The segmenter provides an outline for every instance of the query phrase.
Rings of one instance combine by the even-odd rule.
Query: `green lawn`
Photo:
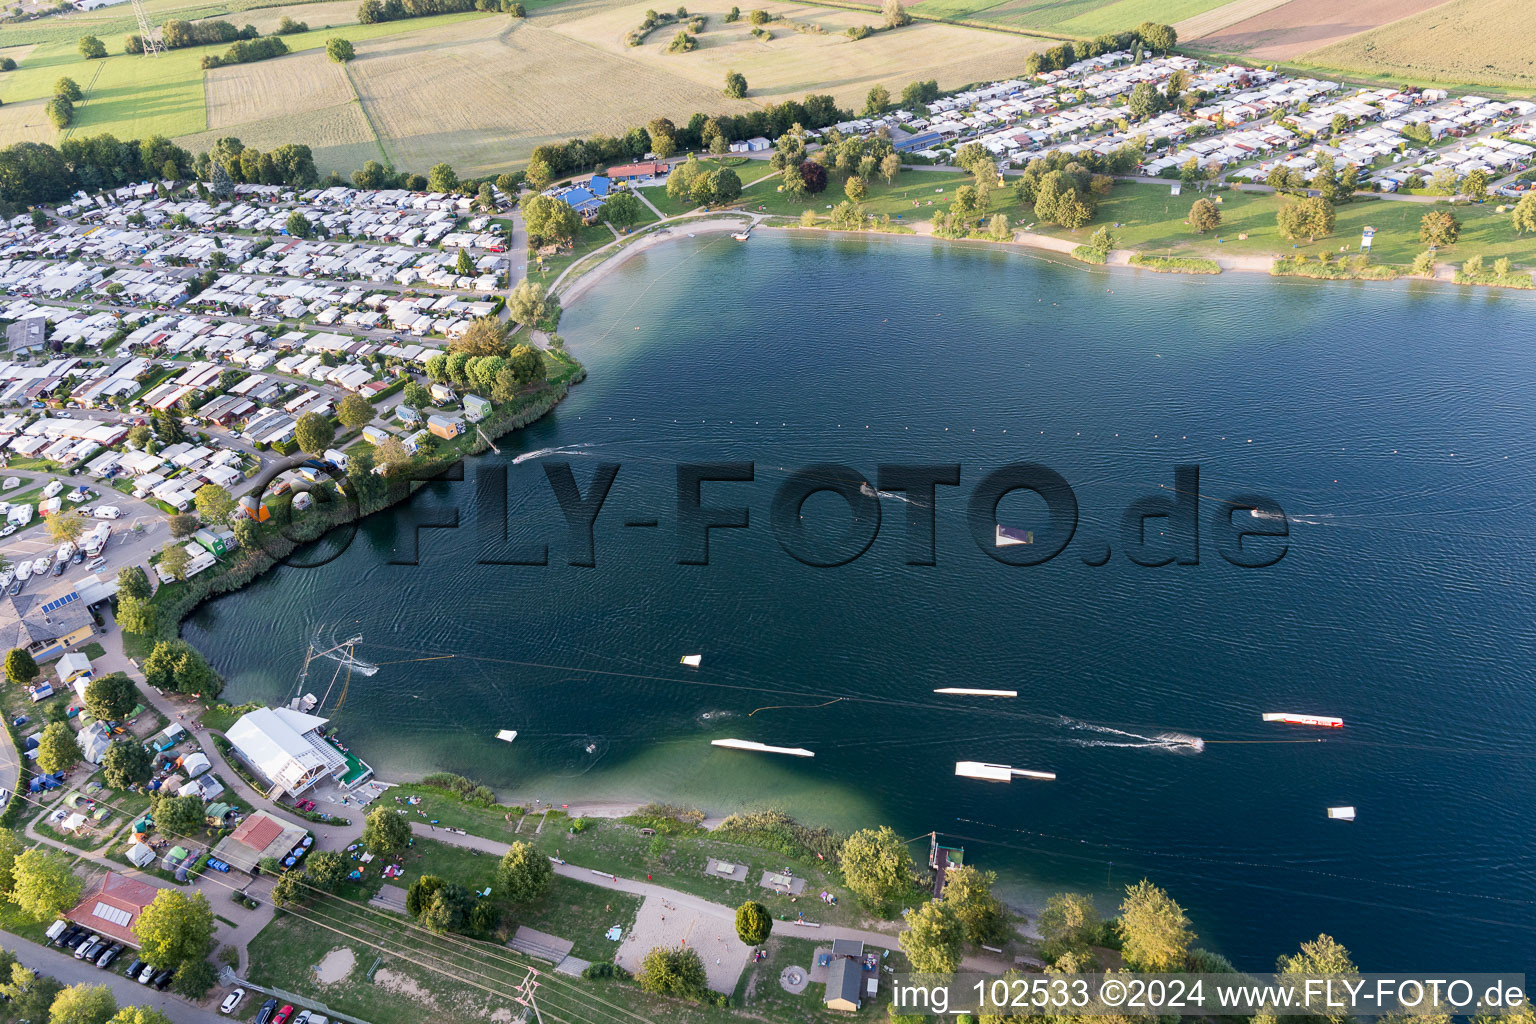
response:
[[[442,824],[506,843],[523,840],[576,864],[630,878],[654,877],[655,882],[733,907],[751,897],[764,903],[776,915],[793,915],[805,905],[759,887],[760,872],[790,866],[805,879],[816,921],[854,924],[862,917],[854,899],[844,890],[834,871],[813,857],[787,857],[781,853],[700,835],[648,837],[621,821],[592,819],[584,832],[572,834],[562,811],[551,811],[541,833],[535,833],[544,812],[530,813],[517,833],[517,819],[507,823],[508,807],[480,808],[464,803],[445,791],[419,786],[402,786],[391,789],[385,797],[420,795],[423,802],[415,807]],[[746,882],[733,882],[704,873],[708,857],[749,865]],[[814,902],[814,893],[825,889],[838,893],[841,902],[835,906]]]
[[[569,252],[562,250],[559,254],[541,259],[529,249],[529,276],[536,280],[551,282],[568,266],[595,250],[614,241],[614,235],[606,225],[600,222],[592,225],[583,225],[575,237],[573,249]]]
[[[899,223],[910,225],[916,222],[931,220],[934,214],[948,209],[956,188],[973,182],[971,176],[962,172],[905,170],[890,185],[880,176],[868,183],[868,192],[862,205],[866,213],[877,215],[888,214]],[[830,171],[828,186],[822,193],[800,200],[778,191],[779,179],[774,176],[744,191],[740,206],[747,211],[798,217],[807,209],[815,210],[821,217],[846,198],[843,190],[846,176]],[[1006,188],[995,188],[990,195],[990,212],[1006,212],[1014,219],[1019,210],[1012,202],[1012,192]]]
[[[1203,237],[1192,232],[1184,221],[1198,194],[1171,195],[1168,185],[1122,182],[1100,204],[1093,223],[1074,231],[1038,224],[1034,231],[1082,242],[1101,225],[1111,225],[1120,246],[1170,256],[1281,255],[1336,253],[1343,244],[1357,253],[1363,226],[1376,227],[1372,256],[1376,262],[1408,264],[1426,247],[1417,238],[1421,217],[1439,206],[1382,199],[1359,198],[1336,208],[1335,233],[1312,243],[1282,239],[1277,226],[1276,212],[1288,199],[1271,193],[1219,192],[1222,226]],[[1464,225],[1457,244],[1440,249],[1438,260],[1457,263],[1479,252],[1489,261],[1505,255],[1517,264],[1536,265],[1536,238],[1516,236],[1508,214],[1495,213],[1496,204],[1458,206],[1454,212]],[[1032,213],[1011,202],[1011,191],[1008,195],[1015,223],[1027,224],[1033,220]]]
[[[636,191],[642,194],[666,216],[675,216],[698,209],[698,205],[687,199],[675,200],[667,195],[665,187],[661,186],[640,188]]]
[[[603,936],[610,927],[619,925],[627,935],[642,901],[640,897],[611,891],[570,878],[556,877],[545,897],[527,906],[504,905],[501,932],[510,938],[520,924],[574,941],[573,956],[600,962],[610,960],[616,945]],[[459,883],[474,891],[491,887],[494,900],[498,857],[418,837],[413,849],[404,857],[405,875],[389,883],[406,888],[423,874],[431,874]]]

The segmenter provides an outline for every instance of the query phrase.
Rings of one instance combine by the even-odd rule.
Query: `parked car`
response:
[[[136,980],[138,976],[143,970],[145,963],[142,959],[135,957],[124,972],[125,977]]]
[[[236,988],[226,996],[220,1006],[220,1012],[226,1014],[232,1013],[244,1000],[246,992],[243,988]]]
[[[58,948],[64,948],[70,940],[83,930],[77,925],[71,925],[52,940],[52,944]]]
[[[272,1019],[271,1024],[287,1024],[293,1013],[293,1007],[290,1005],[284,1005]]]
[[[120,942],[115,942],[97,957],[95,962],[97,967],[101,969],[107,969],[119,957],[125,948],[124,944]]]
[[[146,964],[140,973],[137,979],[138,983],[142,985],[148,985],[156,973],[156,969],[150,964]]]
[[[173,979],[176,972],[174,968],[167,968],[159,972],[153,976],[150,983],[155,989],[163,991],[170,983]]]
[[[86,928],[78,927],[68,934],[67,941],[63,943],[63,947],[72,951],[76,949],[87,941],[91,934]]]
[[[92,955],[94,951],[99,951],[97,947],[105,945],[105,941],[99,934],[92,934],[86,941],[81,943],[74,951],[74,955],[76,959],[83,959]]]
[[[293,1024],[310,1024],[312,1013],[308,1010],[302,1010],[294,1019]]]
[[[270,1024],[274,1013],[278,1005],[277,1000],[269,998],[261,1006],[255,1019],[254,1024]]]

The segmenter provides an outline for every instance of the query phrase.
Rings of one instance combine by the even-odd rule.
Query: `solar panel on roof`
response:
[[[126,928],[131,921],[132,915],[127,911],[99,901],[92,910],[92,915]]]
[[[75,592],[71,592],[53,601],[49,602],[42,607],[43,613],[49,613],[55,610],[79,599],[79,594]]]

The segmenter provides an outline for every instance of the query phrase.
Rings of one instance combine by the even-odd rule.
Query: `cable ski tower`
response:
[[[142,0],[131,0],[134,13],[137,21],[142,42],[144,55],[157,57],[164,47],[155,37]]]

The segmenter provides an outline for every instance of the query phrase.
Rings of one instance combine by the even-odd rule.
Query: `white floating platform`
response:
[[[691,667],[698,667],[701,665],[702,655],[696,654],[691,655],[684,655],[680,660],[680,664]]]
[[[711,740],[711,745],[725,748],[756,752],[779,754],[801,757],[815,757],[814,752],[804,748],[794,748],[766,745],[758,742],[735,739]]]
[[[519,733],[515,730],[508,730],[504,729],[497,732],[496,737],[500,741],[510,742],[514,741]]]
[[[1351,821],[1355,820],[1356,814],[1356,810],[1354,806],[1328,807],[1327,814],[1330,819],[1334,819]]]
[[[1299,714],[1293,713],[1264,713],[1262,717],[1263,721],[1333,728],[1343,728],[1343,721],[1341,717]]]
[[[1013,777],[1018,777],[1049,781],[1056,779],[1056,773],[1013,768],[1009,766],[970,761],[956,762],[955,771],[956,776],[995,782],[1009,782]]]
[[[1027,531],[1010,528],[997,523],[995,537],[995,546],[999,548],[1023,545],[1032,545],[1034,541],[1034,531]]]
[[[935,689],[933,692],[937,694],[1012,698],[1017,697],[1017,690],[988,689],[953,687]]]

